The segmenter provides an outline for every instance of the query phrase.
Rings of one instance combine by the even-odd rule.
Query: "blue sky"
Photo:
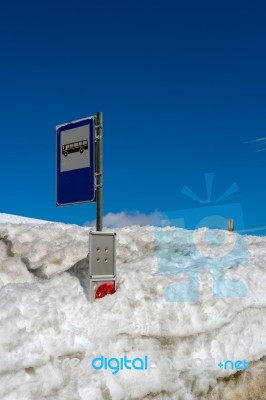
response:
[[[99,111],[104,112],[104,215],[108,214],[111,219],[145,221],[153,211],[186,210],[212,205],[235,182],[240,189],[219,204],[229,208],[231,203],[239,203],[243,210],[245,227],[249,229],[266,226],[266,192],[265,188],[266,146],[266,24],[266,1],[170,1],[129,0],[123,1],[47,1],[43,2],[21,1],[2,2],[0,7],[1,53],[0,95],[1,107],[1,185],[0,212],[71,223],[82,224],[95,218],[95,204],[90,204],[57,208],[55,194],[55,125],[92,115]],[[212,195],[208,204],[204,177],[204,173],[214,173]],[[199,203],[181,193],[185,184],[203,201]]]

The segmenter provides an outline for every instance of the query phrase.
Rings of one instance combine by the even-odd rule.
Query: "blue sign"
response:
[[[94,127],[94,116],[84,119],[57,126],[56,131],[57,157],[57,194],[56,205],[59,206],[90,202],[95,201],[95,149],[94,142],[95,138]]]

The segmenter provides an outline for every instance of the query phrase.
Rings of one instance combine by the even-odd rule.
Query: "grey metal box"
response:
[[[96,232],[90,231],[89,236],[89,274],[91,278],[115,277],[116,273],[116,257],[115,237],[116,233],[112,232]]]

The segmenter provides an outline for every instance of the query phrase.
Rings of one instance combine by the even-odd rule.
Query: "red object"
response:
[[[114,294],[115,292],[115,283],[112,281],[108,282],[105,282],[99,285],[95,293],[95,299],[102,298],[106,296],[108,294]]]

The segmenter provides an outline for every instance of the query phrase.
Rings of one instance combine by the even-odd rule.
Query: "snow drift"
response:
[[[266,348],[266,288],[266,237],[243,236],[247,249],[246,263],[239,248],[229,253],[233,263],[225,271],[226,278],[242,280],[247,285],[248,293],[241,297],[214,297],[212,269],[198,268],[199,298],[197,302],[167,301],[164,294],[166,289],[173,284],[186,281],[188,272],[200,266],[201,253],[195,249],[193,232],[171,227],[161,228],[162,235],[156,238],[154,227],[134,226],[117,230],[117,292],[91,304],[87,301],[88,247],[89,227],[23,220],[5,216],[0,224],[0,400],[31,400],[35,399],[56,400],[92,400],[161,399],[186,400],[250,398],[266,399],[266,390],[264,381]],[[96,370],[91,367],[92,359],[102,355],[106,358],[127,356],[131,358],[148,356],[150,369],[146,371],[123,370],[114,376],[110,370]],[[249,361],[250,371],[223,370],[217,364],[228,359]],[[178,265],[182,267],[182,271],[177,274],[168,266]],[[232,233],[224,232],[229,244]],[[217,231],[213,233],[215,241],[222,231]],[[162,273],[162,262],[166,273]]]

